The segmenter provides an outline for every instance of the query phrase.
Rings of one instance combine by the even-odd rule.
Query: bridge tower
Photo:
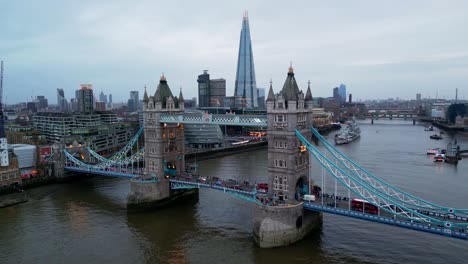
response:
[[[167,83],[166,77],[162,74],[154,96],[148,96],[146,89],[144,93],[143,102],[144,134],[145,156],[145,176],[141,179],[134,179],[131,183],[131,191],[128,197],[128,205],[132,205],[145,206],[151,204],[158,204],[163,201],[167,201],[172,195],[170,192],[169,180],[164,176],[179,175],[185,171],[185,164],[184,129],[183,124],[168,124],[159,122],[161,114],[172,114],[176,115],[184,113],[184,99],[181,90],[178,98],[173,95]]]
[[[271,82],[266,102],[268,123],[268,163],[269,195],[277,205],[256,205],[254,211],[254,238],[258,245],[264,248],[285,246],[302,239],[308,232],[321,223],[321,217],[320,213],[304,211],[301,197],[309,192],[311,183],[309,183],[309,154],[305,148],[295,136],[296,129],[308,138],[311,138],[312,114],[313,105],[310,84],[305,95],[299,90],[292,67],[290,65],[286,80],[280,93],[274,95]]]

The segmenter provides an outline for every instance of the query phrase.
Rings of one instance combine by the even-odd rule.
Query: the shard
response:
[[[243,17],[239,48],[237,69],[235,86],[235,90],[236,106],[244,108],[251,108],[258,107],[257,92],[255,73],[252,48],[249,25],[248,16],[246,11]]]

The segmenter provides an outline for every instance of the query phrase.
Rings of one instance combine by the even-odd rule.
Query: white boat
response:
[[[427,152],[428,155],[434,155],[439,153],[440,152],[440,148],[435,148],[431,149],[428,149]]]
[[[425,127],[425,131],[433,131],[433,126],[432,125],[426,128]]]
[[[446,157],[445,158],[445,154],[439,154],[441,153],[437,154],[434,156],[434,162],[441,162],[445,161]]]

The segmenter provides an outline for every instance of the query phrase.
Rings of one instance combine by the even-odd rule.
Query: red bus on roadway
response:
[[[378,214],[378,207],[372,204],[367,201],[360,199],[352,199],[351,202],[351,206],[352,210],[372,214]]]

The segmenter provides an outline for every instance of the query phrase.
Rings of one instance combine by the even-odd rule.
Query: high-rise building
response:
[[[198,107],[209,107],[210,101],[210,93],[209,84],[210,78],[207,70],[204,70],[203,74],[199,75],[197,80],[198,84]]]
[[[44,97],[46,96],[37,96],[36,99],[37,109],[43,109],[48,107],[48,102],[47,98]]]
[[[70,101],[69,109],[73,112],[75,112],[79,111],[78,99],[76,98],[71,98]]]
[[[203,74],[199,75],[197,80],[198,84],[199,96],[199,103],[198,107],[223,107],[226,94],[226,80],[221,78],[219,79],[210,79],[210,75],[209,75],[207,70],[204,70]]]
[[[258,106],[260,108],[265,108],[265,88],[257,88],[257,92]]]
[[[333,89],[333,97],[335,100],[336,101],[339,103],[340,101],[339,89],[340,88],[336,87],[334,88]]]
[[[338,93],[341,99],[341,102],[346,102],[346,85],[342,84],[340,84],[339,88]]]
[[[258,107],[256,83],[253,55],[251,40],[250,34],[249,23],[247,12],[245,12],[243,18],[240,40],[239,48],[237,69],[234,95],[236,98],[236,106],[244,108],[244,107],[249,108]]]
[[[226,94],[226,80],[221,78],[219,79],[211,79],[210,82],[210,106],[213,107],[220,107],[224,106],[224,101]]]
[[[67,102],[64,95],[64,90],[61,88],[57,88],[57,103],[59,111],[64,112],[68,110]]]
[[[102,90],[99,96],[99,101],[101,102],[105,102],[103,103],[107,104],[107,95],[104,94]]]
[[[416,101],[419,102],[421,101],[421,95],[422,94],[418,93],[416,95]]]
[[[109,94],[108,100],[109,98],[108,103],[109,108],[113,107],[112,106],[112,94]]]
[[[77,90],[78,100],[78,111],[83,112],[85,112],[89,113],[94,111],[94,101],[93,88],[92,84],[81,84],[79,90]]]
[[[138,91],[130,91],[130,97],[128,101],[128,110],[132,112],[138,111],[139,107],[139,95]]]

